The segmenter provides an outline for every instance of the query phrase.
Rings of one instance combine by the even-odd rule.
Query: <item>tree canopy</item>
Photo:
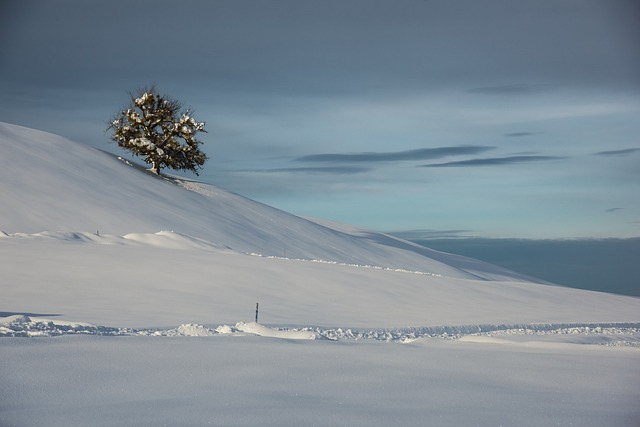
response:
[[[201,141],[195,138],[198,132],[207,132],[204,128],[205,123],[196,121],[191,115],[190,109],[183,109],[182,103],[166,96],[159,94],[155,86],[140,88],[134,93],[129,93],[131,101],[127,108],[119,113],[111,120],[107,130],[113,130],[112,141],[117,143],[120,147],[138,156],[143,157],[145,162],[151,165],[150,171],[159,174],[163,167],[179,170],[193,171],[198,176],[198,172],[207,160],[206,154],[200,150]]]

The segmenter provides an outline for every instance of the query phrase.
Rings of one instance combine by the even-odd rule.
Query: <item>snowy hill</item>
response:
[[[500,268],[467,258],[430,250],[383,234],[363,231],[346,225],[313,222],[202,183],[156,177],[96,149],[51,134],[8,124],[0,124],[0,170],[2,203],[0,207],[0,256],[5,262],[2,283],[4,290],[0,310],[8,314],[57,313],[68,319],[117,326],[170,326],[188,321],[207,323],[243,320],[256,300],[264,304],[268,322],[279,324],[310,324],[331,327],[362,327],[415,326],[636,321],[640,307],[636,299],[538,284]]]
[[[480,261],[435,251],[387,235],[342,227],[340,230],[304,219],[225,191],[212,185],[189,181],[162,179],[143,172],[104,152],[54,135],[13,125],[0,123],[0,174],[4,202],[0,207],[0,231],[5,233],[78,232],[124,236],[131,233],[154,233],[165,230],[196,238],[220,248],[228,248],[237,252],[311,260],[318,260],[423,272],[457,278],[476,278],[490,280],[529,280],[523,276]]]

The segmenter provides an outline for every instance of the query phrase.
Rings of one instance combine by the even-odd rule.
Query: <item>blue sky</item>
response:
[[[204,149],[210,157],[199,179],[294,213],[350,223],[382,231],[412,231],[416,235],[530,238],[640,237],[640,6],[632,0],[449,1],[306,0],[204,1],[46,1],[4,0],[0,5],[0,120],[53,132],[122,155],[105,132],[107,120],[128,102],[127,91],[155,82],[160,91],[193,106],[196,119],[207,122]]]

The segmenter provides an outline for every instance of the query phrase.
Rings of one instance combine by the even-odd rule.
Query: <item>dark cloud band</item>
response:
[[[523,163],[557,160],[565,159],[567,157],[541,156],[509,156],[511,157],[474,159],[461,161],[424,165],[421,167],[463,167],[486,166],[496,166]]]
[[[494,148],[489,146],[455,146],[451,147],[426,148],[396,152],[372,152],[345,154],[319,154],[300,157],[294,161],[309,162],[375,162],[398,161],[410,161],[434,159],[458,155],[470,155],[485,152]]]
[[[603,156],[624,156],[632,154],[636,152],[640,151],[640,148],[631,148],[627,149],[623,149],[617,150],[605,151],[594,153],[594,155]]]

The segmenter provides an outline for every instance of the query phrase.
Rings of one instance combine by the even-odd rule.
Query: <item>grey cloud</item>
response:
[[[613,150],[607,151],[603,151],[595,153],[594,154],[594,155],[603,156],[624,156],[635,153],[635,152],[640,151],[640,148],[630,148],[628,149]]]
[[[374,162],[397,161],[411,161],[433,159],[443,158],[448,156],[478,154],[492,149],[495,147],[485,146],[454,146],[450,147],[426,148],[395,152],[371,152],[344,154],[322,154],[310,155],[297,158],[295,161],[310,162]]]
[[[566,159],[566,157],[545,156],[509,156],[511,157],[493,158],[485,158],[451,162],[434,164],[424,165],[421,167],[462,167],[485,166],[494,166],[534,162]]]
[[[179,77],[202,92],[217,98],[221,92],[240,93],[270,92],[340,94],[358,87],[367,93],[387,88],[408,93],[447,84],[451,87],[476,87],[491,81],[526,82],[517,84],[477,87],[471,93],[510,94],[537,91],[550,86],[526,83],[528,76],[534,75],[543,81],[574,84],[578,81],[631,82],[636,87],[640,60],[636,48],[637,33],[635,15],[616,2],[607,6],[559,7],[553,2],[515,2],[506,9],[500,1],[408,2],[401,7],[393,2],[377,0],[302,2],[296,0],[225,2],[193,1],[197,14],[176,14],[173,0],[91,2],[72,0],[61,2],[22,1],[2,2],[0,52],[8,87],[16,84],[113,89],[154,80],[163,86]],[[136,42],[147,49],[144,62],[136,49],[119,49],[116,62],[108,52],[131,41],[131,33],[120,28],[136,28]],[[166,52],[180,52],[180,60],[167,60]],[[156,23],[169,20],[176,32]]]
[[[625,209],[624,208],[616,207],[612,208],[610,208],[605,210],[605,212],[610,213],[615,212],[621,210]]]

